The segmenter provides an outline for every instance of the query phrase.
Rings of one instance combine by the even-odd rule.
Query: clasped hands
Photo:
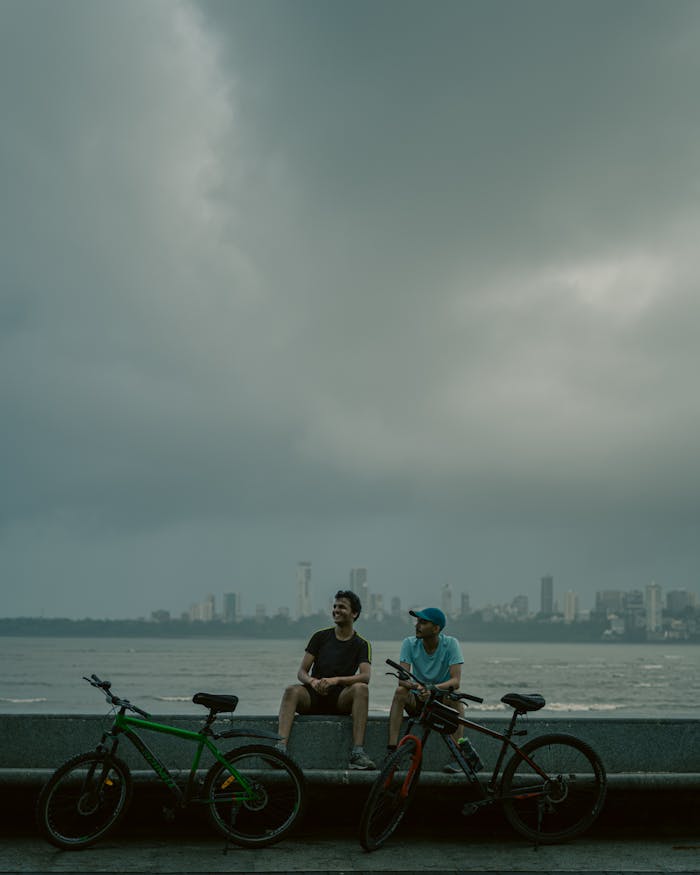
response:
[[[319,695],[324,696],[328,694],[333,686],[337,685],[337,678],[316,678],[312,677],[310,680],[310,685]]]

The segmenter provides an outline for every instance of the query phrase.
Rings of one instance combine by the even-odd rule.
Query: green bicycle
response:
[[[264,730],[227,730],[218,734],[211,728],[220,713],[235,711],[238,696],[196,693],[192,701],[209,709],[203,728],[194,731],[152,721],[149,714],[111,692],[111,681],[103,681],[94,674],[85,680],[102,691],[115,713],[112,726],[104,732],[95,750],[78,755],[57,769],[39,794],[36,811],[39,830],[49,842],[62,849],[80,849],[92,844],[107,835],[125,815],[133,794],[133,780],[128,765],[117,756],[119,741],[125,735],[173,795],[177,808],[184,808],[191,804],[206,805],[214,827],[233,843],[250,848],[267,846],[281,840],[297,824],[304,810],[306,793],[304,774],[294,760],[270,744],[278,736]],[[137,733],[137,729],[173,736],[196,744],[194,757],[184,789],[180,788],[166,766]],[[240,737],[266,739],[269,744],[253,743],[222,753],[214,741]],[[197,781],[197,771],[205,748],[216,760],[207,773],[200,791]]]

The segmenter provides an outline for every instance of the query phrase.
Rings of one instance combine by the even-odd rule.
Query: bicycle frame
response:
[[[194,731],[127,715],[124,708],[120,708],[116,715],[111,729],[104,732],[97,749],[116,754],[120,738],[123,734],[130,741],[162,782],[166,785],[182,808],[196,799],[195,785],[197,772],[204,749],[208,750],[217,761],[226,767],[231,774],[236,791],[232,798],[243,800],[252,797],[253,789],[249,780],[230,765],[214,743],[214,739],[234,737],[256,737],[270,740],[276,738],[274,734],[259,730],[254,732],[231,730],[215,735],[209,727],[209,719],[202,730]],[[197,744],[184,792],[178,785],[164,762],[148,745],[135,730],[146,730],[179,738]],[[113,740],[108,745],[108,739]]]
[[[478,806],[500,799],[506,798],[498,794],[498,780],[506,754],[510,750],[519,756],[544,780],[548,780],[548,775],[537,763],[524,753],[517,743],[513,741],[513,735],[525,735],[527,730],[515,731],[516,724],[520,713],[514,711],[504,734],[458,715],[457,722],[462,726],[501,741],[501,747],[491,776],[485,786],[478,778],[474,770],[469,764],[451,734],[441,734],[442,739],[470,782],[479,788],[483,798],[473,803]],[[428,738],[434,730],[425,722],[430,713],[432,704],[437,700],[436,693],[432,692],[418,714],[409,718],[406,732],[399,744],[410,738],[418,742],[418,762],[422,757],[423,749]],[[538,796],[544,794],[542,787],[529,791],[523,787],[518,795]],[[422,726],[422,733],[419,738],[410,731],[415,724]],[[415,762],[410,769],[411,775],[416,767]]]

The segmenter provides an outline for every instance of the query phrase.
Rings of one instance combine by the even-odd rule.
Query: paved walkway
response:
[[[263,873],[425,872],[580,873],[700,873],[700,835],[690,835],[688,829],[659,837],[613,833],[582,838],[566,845],[534,848],[507,831],[481,838],[473,834],[457,838],[436,827],[397,834],[381,849],[369,855],[361,849],[352,830],[326,827],[311,831],[307,826],[301,833],[268,849],[248,850],[232,847],[224,854],[224,843],[214,834],[200,830],[184,830],[176,824],[147,830],[132,829],[120,830],[113,837],[82,851],[67,852],[54,849],[32,834],[10,835],[4,829],[0,845],[0,873],[207,873],[230,872]]]

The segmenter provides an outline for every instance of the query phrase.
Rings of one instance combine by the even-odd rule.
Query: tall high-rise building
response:
[[[653,582],[646,586],[645,594],[646,628],[647,632],[660,632],[662,628],[662,591],[660,586]]]
[[[624,593],[619,590],[596,591],[595,604],[595,611],[603,615],[615,614],[619,616],[623,612],[624,606]]]
[[[625,631],[636,635],[642,630],[646,629],[646,614],[645,597],[643,592],[639,590],[631,590],[623,593],[623,611]]]
[[[690,592],[685,589],[669,590],[666,596],[666,607],[670,614],[677,616],[681,614],[688,608],[694,607],[696,601],[695,594]]]
[[[223,598],[223,621],[229,623],[236,622],[240,619],[241,613],[241,601],[240,594],[236,593],[224,593]]]
[[[469,593],[462,592],[460,602],[460,616],[464,617],[468,616],[471,612],[470,603],[470,598]]]
[[[306,617],[312,615],[311,596],[311,561],[300,561],[297,566],[298,607],[298,617]]]
[[[367,610],[369,616],[370,606],[370,597],[368,583],[368,573],[367,568],[359,567],[350,569],[349,589],[359,597],[363,610]]]
[[[576,620],[579,612],[579,600],[577,595],[574,591],[569,591],[565,594],[564,605],[564,621],[570,623]]]
[[[378,593],[376,594],[371,594],[369,600],[368,613],[373,619],[382,620],[384,616],[384,603],[382,594]]]
[[[453,596],[451,584],[447,583],[442,586],[441,593],[441,608],[446,617],[453,617]]]
[[[395,617],[401,615],[401,599],[395,595],[391,600],[391,615]]]
[[[543,615],[551,615],[553,612],[553,578],[550,574],[541,578],[541,589],[540,610]]]
[[[215,619],[215,598],[213,594],[208,594],[204,601],[191,605],[189,612],[189,619],[206,622],[211,621]]]

